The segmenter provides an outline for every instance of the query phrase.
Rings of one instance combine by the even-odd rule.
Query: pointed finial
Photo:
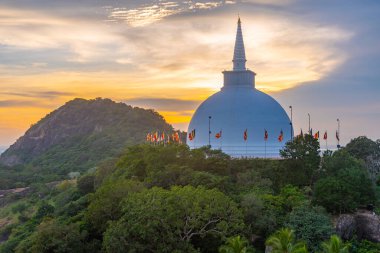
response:
[[[242,33],[240,16],[238,14],[238,22],[236,38],[234,51],[233,62],[233,70],[239,71],[244,70],[246,70],[245,64],[246,62],[245,54],[245,50],[244,46],[243,37]]]

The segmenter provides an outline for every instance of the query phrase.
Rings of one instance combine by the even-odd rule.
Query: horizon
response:
[[[312,130],[322,132],[326,130],[333,136],[337,127],[337,117],[341,122],[341,134],[342,144],[346,144],[350,139],[363,135],[375,140],[380,138],[377,127],[380,123],[379,81],[380,77],[377,67],[380,63],[379,34],[376,27],[380,20],[380,3],[373,1],[344,1],[309,3],[293,0],[284,1],[272,0],[266,3],[261,0],[239,1],[198,1],[192,4],[181,1],[106,1],[94,2],[52,1],[37,0],[32,3],[21,1],[1,3],[0,54],[2,61],[0,68],[0,150],[14,143],[29,127],[47,114],[75,97],[90,99],[101,97],[143,108],[150,108],[156,110],[177,129],[186,130],[192,114],[200,103],[222,87],[222,70],[231,68],[237,18],[237,12],[241,18],[249,68],[257,73],[257,88],[275,98],[289,115],[289,105],[293,106],[294,131],[306,130],[308,122],[307,113],[311,114]]]

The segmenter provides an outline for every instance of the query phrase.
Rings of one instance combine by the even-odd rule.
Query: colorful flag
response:
[[[266,129],[265,128],[264,136],[264,140],[267,141],[268,139],[268,133]]]
[[[314,135],[315,140],[316,139],[319,139],[319,131],[317,131]]]
[[[151,141],[151,135],[149,132],[146,137],[146,141],[148,142]]]
[[[247,141],[248,137],[247,129],[245,129],[243,137],[244,141]]]
[[[216,137],[218,139],[222,137],[222,130],[219,131],[221,132],[219,132],[215,135],[215,139]]]
[[[179,142],[180,140],[179,134],[180,133],[176,132],[174,134],[174,141]]]
[[[157,142],[158,140],[158,132],[155,132],[153,137],[153,141]]]
[[[327,140],[328,137],[327,132],[328,131],[325,131],[323,139],[326,140]]]
[[[283,141],[283,132],[281,129],[280,134],[278,138],[278,141],[281,142]]]
[[[337,141],[340,141],[339,134],[338,130],[337,132],[336,130],[336,137]]]
[[[191,131],[188,135],[189,140],[192,141],[193,139],[192,133]]]
[[[161,137],[161,141],[165,141],[165,134],[166,133],[162,132]]]

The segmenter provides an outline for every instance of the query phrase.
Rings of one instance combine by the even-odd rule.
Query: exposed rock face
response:
[[[346,240],[352,239],[354,235],[360,240],[368,240],[374,242],[380,242],[380,217],[370,212],[365,211],[361,211],[354,214],[344,214],[339,217],[336,224],[336,231],[339,236]]]
[[[123,103],[117,103],[107,99],[102,99],[98,98],[93,100],[75,99],[67,103],[63,106],[52,112],[35,124],[7,150],[0,157],[0,163],[11,166],[33,162],[34,165],[59,168],[60,164],[66,164],[66,167],[76,167],[76,165],[88,164],[93,166],[96,162],[104,158],[116,155],[129,145],[141,143],[145,141],[146,132],[159,130],[167,133],[172,131],[172,127],[166,123],[162,116],[153,111],[129,106]]]
[[[348,240],[352,238],[356,231],[356,221],[354,215],[346,214],[342,214],[344,215],[339,216],[336,226],[336,231],[341,238],[345,240]]]
[[[357,214],[355,218],[357,226],[357,233],[358,239],[363,239],[368,240],[374,242],[380,242],[380,218],[379,216],[368,213],[359,213],[361,214]]]

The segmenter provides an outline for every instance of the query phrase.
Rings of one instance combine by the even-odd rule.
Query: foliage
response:
[[[325,253],[349,253],[349,245],[342,242],[342,240],[336,235],[332,235],[330,238],[330,240],[326,242],[323,242],[321,246],[322,248],[322,252]]]
[[[40,219],[44,217],[49,216],[53,214],[55,209],[52,205],[46,202],[42,202],[38,208],[37,212],[35,216],[38,219]]]
[[[16,253],[48,253],[52,252],[63,253],[69,253],[74,252],[79,253],[84,252],[83,242],[82,244],[83,236],[80,234],[79,227],[74,224],[66,225],[60,224],[55,221],[56,220],[48,219],[42,222],[38,227],[36,232],[30,237],[17,246],[15,250]]]
[[[271,248],[271,252],[274,253],[307,253],[308,251],[304,242],[298,242],[295,240],[294,231],[291,230],[287,228],[283,228],[278,231],[267,239],[266,244],[267,246]]]
[[[369,157],[371,156],[378,157],[380,156],[380,146],[378,142],[373,141],[370,139],[364,136],[360,136],[358,137],[353,139],[347,144],[345,148],[349,154],[350,153],[353,156],[358,159],[362,159],[364,161]]]
[[[190,251],[194,251],[194,246],[190,243],[196,238],[201,240],[206,237],[211,235],[220,240],[238,232],[243,228],[243,222],[241,213],[234,202],[222,193],[216,190],[208,190],[202,187],[195,188],[191,186],[180,187],[176,186],[169,190],[154,187],[154,188],[137,193],[130,194],[123,204],[123,216],[117,222],[113,222],[106,232],[103,245],[106,252],[140,252],[149,251],[172,252],[175,250]]]
[[[380,252],[380,243],[376,243],[365,240],[359,241],[355,240],[350,242],[351,246],[350,248],[351,252],[352,253],[376,253]]]
[[[144,187],[141,183],[134,181],[122,179],[118,179],[120,180],[107,182],[102,185],[94,194],[90,196],[90,203],[85,213],[86,221],[93,227],[94,231],[98,234],[102,234],[106,229],[108,221],[112,221],[117,220],[121,217],[122,213],[120,205],[123,199],[127,197],[130,194],[141,191]]]
[[[280,160],[260,159],[234,159],[220,152],[204,148],[191,150],[185,145],[156,146],[143,144],[126,148],[119,159],[110,158],[96,165],[96,170],[88,170],[79,179],[32,184],[25,193],[8,195],[0,200],[0,225],[5,224],[0,231],[0,240],[6,240],[0,247],[0,253],[21,252],[30,252],[37,245],[53,252],[80,245],[80,251],[98,253],[102,251],[109,252],[216,252],[220,249],[250,252],[253,244],[260,253],[265,249],[265,239],[280,228],[287,227],[295,232],[276,241],[293,251],[305,252],[305,244],[314,252],[319,252],[320,242],[331,236],[331,217],[316,205],[322,205],[332,214],[353,210],[368,203],[377,204],[364,162],[354,157],[343,148],[338,151],[325,153],[320,164],[310,174],[311,162],[306,153]],[[352,241],[352,253],[379,252],[376,243]],[[60,175],[41,175],[40,170],[28,165],[32,175],[28,180],[57,179]],[[20,166],[13,172],[28,177]],[[26,183],[21,175],[16,183],[21,186]],[[213,218],[220,219],[210,226],[204,226]],[[75,237],[65,236],[70,230]],[[243,238],[250,238],[249,243]],[[0,173],[9,170],[4,168]],[[53,228],[57,233],[50,232]],[[76,171],[76,167],[69,170]],[[46,239],[48,234],[53,235]]]
[[[86,194],[94,192],[95,188],[94,187],[95,176],[91,174],[88,174],[81,177],[77,180],[77,185],[78,189],[82,194]]]
[[[333,232],[333,228],[332,223],[329,216],[325,212],[322,208],[318,207],[314,207],[307,205],[302,205],[304,206],[296,207],[290,214],[286,226],[292,229],[295,233],[296,238],[303,241],[307,244],[309,249],[312,249],[315,253],[318,250],[320,243],[329,238]]]
[[[309,134],[304,135],[295,137],[292,141],[288,141],[285,146],[281,151],[280,149],[280,154],[283,158],[298,161],[301,163],[304,170],[311,186],[314,181],[319,168],[320,162],[320,148],[319,141]]]
[[[335,213],[350,212],[361,206],[365,206],[376,202],[375,191],[367,172],[361,163],[344,151],[339,151],[334,153],[331,157],[325,157],[324,160],[323,166],[326,177],[322,178],[316,182],[314,192],[314,202],[325,207],[329,211]]]
[[[234,236],[236,237],[231,237],[227,239],[226,244],[219,247],[219,253],[245,253],[254,252],[253,248],[250,247],[249,248],[247,239],[243,238],[240,236]]]
[[[257,233],[264,236],[268,236],[283,226],[287,219],[287,214],[297,207],[302,206],[308,203],[306,196],[296,187],[288,185],[281,189],[280,194],[274,195],[266,193],[262,194],[253,192],[243,195],[241,202],[242,209],[244,210],[244,216],[245,222],[250,229],[252,233]]]

